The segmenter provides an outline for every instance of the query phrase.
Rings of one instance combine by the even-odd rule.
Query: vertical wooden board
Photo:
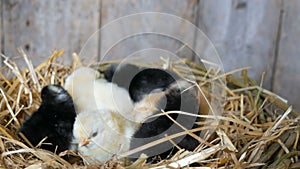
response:
[[[116,0],[113,2],[109,0],[102,0],[102,14],[101,19],[102,25],[104,25],[118,18],[131,14],[133,14],[145,12],[157,12],[173,14],[188,20],[193,23],[195,22],[195,8],[197,4],[197,0],[188,0],[184,2],[180,0],[164,0],[166,1],[154,0],[150,1],[144,0]]]
[[[272,70],[274,62],[274,47],[277,34],[280,12],[280,4],[279,0],[270,1],[262,0],[245,1],[241,0],[219,0],[215,1],[205,0],[201,0],[199,4],[199,28],[209,37],[216,48],[219,54],[226,72],[227,71],[243,67],[250,66],[249,75],[259,81],[262,73],[262,72],[266,72],[264,84],[265,87],[270,88],[270,80],[272,76]],[[205,50],[210,48],[199,46],[203,51],[203,55],[207,55]]]
[[[0,52],[1,54],[3,50],[2,47],[3,40],[2,42],[3,39],[2,38],[2,32],[3,34],[2,27],[3,25],[2,24],[3,21],[2,18],[3,20],[2,16],[3,11],[2,6],[2,0],[0,0],[0,10],[1,8],[0,15]],[[2,57],[0,57],[0,67],[2,67]]]
[[[282,22],[282,29],[280,39],[278,55],[275,72],[275,80],[273,88],[275,92],[287,99],[299,112],[300,110],[300,74],[300,50],[299,46],[300,42],[299,36],[300,38],[299,22],[300,24],[300,2],[296,0],[292,0],[290,1],[283,1],[284,7],[283,17]]]
[[[160,28],[171,33],[182,37],[191,47],[194,39],[194,30],[190,29],[188,25],[192,23],[193,25],[196,20],[197,0],[190,0],[186,1],[176,0],[167,0],[163,1],[155,0],[151,1],[141,0],[136,1],[134,0],[118,0],[114,1],[106,0],[102,0],[101,17],[101,26],[103,27],[115,20],[121,17],[132,14],[147,12],[166,13],[177,16],[184,19],[180,24],[175,25],[172,23],[172,19],[163,21],[162,17],[157,17],[157,20],[150,20],[152,19],[142,17],[132,21],[121,23],[119,27],[114,27],[107,31],[101,33],[101,51],[102,59],[109,60],[118,58],[122,58],[130,56],[143,56],[151,60],[156,56],[163,56],[192,58],[192,51],[187,48],[183,48],[180,52],[176,53],[177,50],[184,45],[181,41],[176,40],[176,37],[165,36],[156,34],[145,34],[132,36],[122,40],[118,38],[122,35],[133,33],[133,29],[151,31],[155,24],[163,23]],[[117,40],[121,40],[120,42],[112,46],[112,48],[108,51],[103,50]]]
[[[4,8],[3,13],[4,23],[3,27],[4,43],[4,47],[3,45],[5,55],[12,57],[19,55],[16,50],[19,46],[24,49],[26,53],[30,56],[35,65],[43,61],[48,57],[49,57],[54,49],[65,49],[64,59],[67,64],[72,60],[72,52],[79,52],[87,39],[99,26],[99,1],[94,1],[90,0],[86,1],[76,1],[70,0],[62,1],[58,0],[48,1],[41,1],[35,0],[27,1],[9,0],[2,3]],[[97,48],[90,49],[90,55],[97,54]],[[18,62],[24,63],[22,59]]]

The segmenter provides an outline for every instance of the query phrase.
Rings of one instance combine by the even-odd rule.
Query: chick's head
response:
[[[63,103],[68,101],[72,99],[66,90],[64,90],[61,86],[57,85],[50,85],[46,86],[42,89],[41,94],[43,104],[48,105],[55,105]]]
[[[77,149],[80,154],[87,157],[96,159],[103,162],[111,158],[112,156],[129,150],[130,140],[134,131],[130,129],[134,127],[131,123],[127,121],[123,121],[119,114],[114,112],[107,109],[100,110],[80,113],[76,118],[74,125],[73,134],[74,137],[73,142],[78,144]]]
[[[93,112],[89,112],[85,113],[86,112],[82,113],[81,113],[77,116],[74,124],[73,133],[74,138],[78,144],[79,147],[86,146],[87,146],[93,142],[93,140],[97,140],[96,138],[101,136],[101,130],[103,130],[103,126],[99,124],[103,121],[102,120],[101,117],[98,117],[93,114]]]

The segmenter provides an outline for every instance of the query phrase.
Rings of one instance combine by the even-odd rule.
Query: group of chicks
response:
[[[44,87],[41,92],[42,102],[38,110],[37,110],[23,122],[20,131],[30,142],[34,147],[43,141],[40,147],[57,153],[70,149],[78,152],[83,158],[86,163],[91,164],[98,162],[103,162],[113,157],[121,158],[123,153],[151,142],[179,132],[196,127],[196,117],[185,114],[171,113],[165,113],[171,111],[179,111],[198,114],[199,110],[199,104],[196,87],[191,83],[181,78],[174,71],[152,68],[142,68],[132,64],[113,64],[108,67],[104,73],[104,78],[100,78],[101,73],[94,69],[87,67],[81,67],[77,69],[66,78],[64,87],[57,85],[49,85]],[[161,158],[165,158],[179,150],[170,141],[154,146],[142,151],[131,154],[131,159],[137,159],[142,152],[149,157],[159,156]],[[187,134],[172,140],[180,147],[191,151],[195,149],[199,143],[197,139]]]

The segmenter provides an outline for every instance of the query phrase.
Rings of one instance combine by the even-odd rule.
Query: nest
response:
[[[63,85],[65,77],[69,75],[81,62],[75,54],[72,65],[64,65],[61,56],[64,51],[54,51],[51,57],[46,61],[34,68],[30,61],[21,49],[20,53],[23,57],[27,65],[27,69],[21,71],[15,63],[8,58],[2,55],[5,64],[0,73],[1,92],[0,117],[0,146],[1,158],[0,167],[10,168],[121,168],[188,168],[193,163],[200,167],[209,168],[300,168],[299,155],[300,157],[299,136],[300,127],[299,124],[299,113],[295,110],[281,97],[261,87],[262,83],[258,85],[255,81],[248,77],[246,68],[232,71],[222,75],[226,80],[226,98],[223,108],[224,108],[222,116],[218,116],[220,122],[215,125],[210,125],[204,120],[198,122],[201,127],[187,131],[190,133],[197,131],[213,130],[212,134],[206,139],[202,141],[196,149],[192,152],[182,149],[169,159],[165,159],[155,164],[147,164],[145,159],[141,158],[132,164],[125,161],[116,159],[112,159],[97,166],[84,166],[80,156],[74,152],[68,151],[63,152],[58,155],[54,153],[31,146],[23,137],[17,134],[20,127],[25,118],[38,108],[41,102],[40,93],[42,87],[48,84],[59,84]],[[218,78],[215,71],[205,69],[201,66],[184,59],[184,62],[193,73],[197,81],[197,85],[203,92],[200,98],[203,97],[207,100],[212,97],[210,87],[210,82]],[[209,109],[209,104],[201,104],[201,114],[198,116],[204,119],[213,117],[207,113]],[[186,76],[186,70],[175,63],[171,63],[171,68],[184,77]],[[101,63],[98,68],[104,70],[110,63]],[[73,155],[73,160],[67,161],[63,157],[67,155]],[[171,141],[172,136],[169,136],[160,141]],[[158,143],[156,142],[146,146],[152,146]],[[240,71],[240,75],[233,75],[239,73]]]

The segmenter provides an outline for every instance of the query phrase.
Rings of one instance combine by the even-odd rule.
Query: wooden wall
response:
[[[51,54],[53,49],[66,49],[66,55],[69,56],[74,52],[78,52],[88,37],[99,28],[100,13],[100,2],[91,0],[87,1],[71,1],[73,0],[64,1],[58,0],[50,1],[28,0],[30,1],[8,0],[2,0],[3,5],[2,16],[3,21],[2,32],[2,45],[4,54],[11,57],[19,55],[18,54],[16,49],[19,47],[23,48],[26,52],[33,57],[36,64],[42,61]]]
[[[143,12],[159,12],[172,14],[185,19],[199,27],[212,41],[219,53],[226,71],[250,65],[250,75],[259,81],[262,72],[266,72],[264,86],[286,98],[296,107],[300,110],[300,46],[300,1],[296,0],[285,1],[281,0],[190,0],[183,1],[179,0],[95,0],[78,1],[68,0],[53,0],[49,1],[29,0],[25,1],[15,0],[0,0],[0,50],[7,56],[17,58],[18,54],[16,49],[21,46],[37,65],[49,56],[53,49],[65,49],[64,59],[68,62],[72,59],[71,54],[80,52],[85,43],[94,32],[108,23],[122,16]],[[91,39],[93,46],[87,46],[84,55],[95,56],[102,54],[101,48],[114,39],[116,35],[107,33],[95,36]],[[160,47],[172,51],[176,50],[181,44],[175,41],[170,43],[159,38],[145,38],[137,40],[142,48]],[[111,56],[124,56],[140,49],[133,43],[127,43],[132,45],[122,47],[118,50],[112,50]],[[182,29],[175,29],[173,24],[169,24],[165,29],[175,33],[183,33],[177,30],[186,31],[186,22],[176,26]],[[193,46],[198,45],[195,37],[200,36],[193,32],[188,32],[185,38]],[[125,25],[117,28],[111,32],[125,33],[131,30]],[[142,27],[150,27],[145,20],[136,20],[137,24]],[[195,59],[189,51],[184,51],[180,56]],[[21,65],[22,60],[18,59]]]

